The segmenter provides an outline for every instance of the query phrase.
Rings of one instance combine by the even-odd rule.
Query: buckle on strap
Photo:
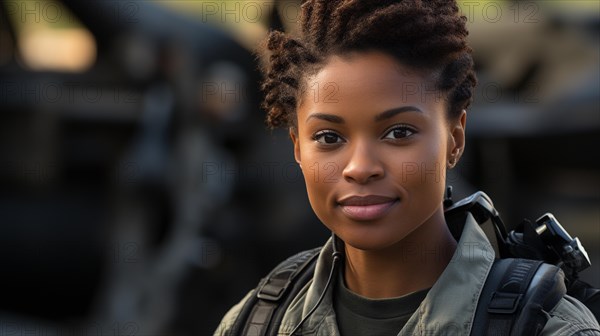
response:
[[[493,295],[488,307],[488,312],[498,314],[511,314],[515,313],[519,306],[521,300],[523,296],[522,294],[514,293],[502,292],[496,291]]]
[[[259,289],[257,294],[257,298],[270,301],[278,301],[283,295],[290,284],[293,277],[295,273],[293,269],[288,269],[277,273],[264,279],[262,284]]]

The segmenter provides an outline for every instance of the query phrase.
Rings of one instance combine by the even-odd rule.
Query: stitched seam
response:
[[[470,322],[468,327],[467,334],[468,335],[470,335],[472,331],[475,320],[475,316],[477,312],[479,304],[479,300],[481,299],[481,295],[486,282],[489,275],[494,265],[494,260],[492,260],[492,261],[487,269],[483,278],[484,279],[480,279],[479,285],[475,299],[475,306],[473,311],[471,314],[469,321]],[[490,243],[488,248],[493,248]]]
[[[585,330],[599,330],[587,324],[587,323],[576,320],[574,320],[570,319],[567,315],[563,315],[555,312],[552,316],[552,317],[556,317],[562,320],[563,321],[568,323],[568,327],[567,332],[569,332],[569,334],[563,334],[566,335],[571,335],[574,333],[579,332]]]

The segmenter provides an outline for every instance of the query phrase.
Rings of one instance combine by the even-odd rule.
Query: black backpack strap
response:
[[[492,297],[497,288],[500,287],[500,284],[504,276],[508,271],[509,267],[511,264],[512,259],[496,259],[493,264],[480,295],[471,331],[471,335],[476,336],[485,335],[487,331],[489,318],[487,310]]]
[[[312,278],[316,262],[316,258],[319,254],[321,247],[313,249],[301,252],[287,259],[274,268],[266,277],[262,279],[252,295],[246,302],[240,312],[232,329],[232,335],[249,336],[256,336],[277,335],[279,325],[288,306],[296,295]]]
[[[564,275],[558,267],[535,260],[506,258],[496,260],[491,269],[481,294],[476,312],[471,335],[537,335],[543,328],[548,319],[546,312],[552,309],[565,294]]]
[[[557,266],[545,263],[542,263],[539,267],[532,280],[523,301],[521,312],[513,328],[513,334],[518,335],[536,335],[540,334],[548,320],[550,312],[566,294],[565,277],[563,271]]]

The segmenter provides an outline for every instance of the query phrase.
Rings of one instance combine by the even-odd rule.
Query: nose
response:
[[[364,142],[361,142],[350,148],[351,152],[351,157],[343,170],[342,175],[346,181],[361,184],[365,184],[379,179],[384,176],[384,169],[382,164],[378,157],[377,152],[373,146],[370,146]]]

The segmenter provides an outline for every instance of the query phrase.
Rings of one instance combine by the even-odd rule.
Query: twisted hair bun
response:
[[[265,78],[261,86],[264,93],[262,108],[267,112],[266,123],[269,128],[294,126],[296,119],[296,110],[307,77],[319,71],[328,56],[360,51],[375,50],[390,54],[401,63],[416,69],[439,73],[436,85],[438,90],[446,93],[449,118],[458,116],[462,110],[468,108],[472,102],[473,90],[477,82],[470,48],[467,43],[466,17],[460,15],[456,2],[452,0],[309,0],[303,2],[301,9],[300,37],[292,37],[278,31],[271,32],[266,41],[266,48],[270,54],[265,71]]]

